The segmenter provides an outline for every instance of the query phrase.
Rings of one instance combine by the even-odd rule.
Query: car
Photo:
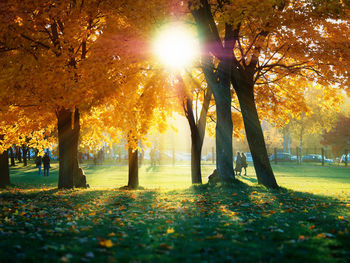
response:
[[[321,155],[313,154],[310,154],[303,156],[302,159],[303,162],[322,162],[322,157]],[[327,163],[333,163],[333,160],[325,158],[324,157],[324,162]]]
[[[281,153],[277,153],[277,161],[292,161],[292,155],[289,153],[283,152],[279,152]],[[275,154],[273,154],[269,157],[270,161],[274,161],[275,159]]]
[[[191,153],[180,152],[176,152],[175,155],[176,160],[181,161],[190,161],[191,159]]]
[[[340,162],[344,162],[345,164],[345,158],[346,156],[347,155],[343,154],[340,159]],[[348,153],[347,156],[347,162],[350,163],[350,153]]]
[[[291,161],[296,161],[297,160],[297,156],[293,155],[291,157]]]
[[[210,151],[206,156],[202,156],[201,160],[202,159],[204,161],[211,161],[213,157],[212,153]],[[214,160],[216,157],[214,152],[214,154]]]

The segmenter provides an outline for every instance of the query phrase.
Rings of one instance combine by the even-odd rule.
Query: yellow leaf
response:
[[[107,240],[102,239],[104,240],[102,240],[99,242],[99,246],[109,248],[113,246],[113,242],[109,239]]]
[[[168,228],[166,232],[168,233],[166,234],[170,234],[175,232],[176,231],[172,228]]]

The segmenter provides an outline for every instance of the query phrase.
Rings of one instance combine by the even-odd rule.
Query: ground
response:
[[[19,165],[11,170],[13,186],[0,192],[0,262],[12,261],[41,262],[174,262],[297,262],[350,262],[350,223],[350,168],[334,167],[279,165],[273,167],[278,181],[283,188],[279,190],[269,190],[256,184],[251,164],[248,170],[248,176],[241,176],[237,184],[225,186],[190,186],[190,170],[188,166],[164,166],[153,168],[146,165],[140,168],[140,183],[146,189],[134,191],[119,190],[127,181],[127,166],[84,166],[91,189],[60,191],[56,190],[57,180],[57,164],[53,164],[52,174],[47,178],[38,176],[33,165],[26,169]],[[213,165],[204,165],[203,170],[203,179],[206,184],[206,177],[213,169]]]

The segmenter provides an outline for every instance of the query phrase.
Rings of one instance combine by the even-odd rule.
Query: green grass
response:
[[[345,196],[350,197],[350,167],[324,167],[305,164],[300,166],[291,163],[283,165],[273,165],[273,169],[277,180],[280,186],[299,191],[314,193],[323,195],[338,196]],[[147,165],[141,165],[139,173],[140,185],[148,189],[164,189],[168,190],[175,189],[183,189],[191,186],[191,182],[190,167],[188,163],[179,166],[165,165],[154,167]],[[126,165],[118,166],[108,163],[103,165],[81,164],[87,176],[88,182],[92,188],[118,188],[127,184],[128,168]],[[23,188],[48,187],[56,187],[58,178],[58,164],[53,162],[49,177],[37,176],[37,170],[32,163],[28,167],[24,167],[20,164],[11,169],[11,182]],[[250,163],[247,170],[247,176],[242,176],[238,178],[248,184],[254,185],[257,181],[253,165]],[[202,175],[203,183],[207,183],[207,177],[215,168],[213,164],[202,165]]]
[[[279,184],[284,187],[279,190],[270,190],[257,185],[252,165],[248,166],[248,176],[241,176],[238,183],[228,186],[210,186],[206,185],[190,187],[190,166],[163,166],[152,169],[146,165],[140,168],[140,183],[147,190],[127,191],[117,189],[127,183],[127,166],[89,166],[84,168],[91,189],[57,191],[57,164],[53,164],[52,174],[48,177],[37,176],[35,166],[24,168],[19,165],[11,170],[11,180],[14,186],[0,192],[0,262],[268,262],[350,262],[350,228],[350,169],[334,167],[279,165],[273,167]],[[206,165],[203,169],[203,179],[206,184],[206,176],[213,170],[214,166]]]

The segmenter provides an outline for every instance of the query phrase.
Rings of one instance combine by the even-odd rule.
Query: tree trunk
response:
[[[232,25],[225,24],[225,32],[224,41],[222,42],[218,33],[209,3],[206,1],[200,1],[201,6],[191,11],[196,23],[199,37],[203,51],[201,66],[208,84],[212,88],[216,104],[216,114],[217,118],[216,129],[216,153],[217,159],[216,163],[218,178],[222,181],[230,182],[234,181],[232,138],[233,126],[231,112],[231,94],[230,90],[231,84],[231,75],[233,58],[234,38],[234,33],[232,29]],[[213,61],[213,55],[220,60],[219,66],[215,67]]]
[[[186,100],[186,104],[182,105],[184,106],[184,111],[190,127],[191,135],[191,174],[192,184],[200,184],[202,183],[201,172],[201,154],[204,136],[201,136],[199,128],[195,121],[193,110],[193,104],[192,99],[188,98]]]
[[[218,79],[219,83],[215,87],[215,89],[213,85],[212,87],[216,105],[216,114],[217,118],[216,127],[216,163],[218,175],[221,181],[227,182],[231,182],[234,180],[233,159],[232,138],[233,128],[231,112],[231,103],[230,80],[230,73],[231,63],[229,59],[223,59],[223,62],[220,63],[218,67]]]
[[[303,146],[303,134],[304,130],[302,126],[300,133],[299,148],[299,164],[303,163],[302,162]]]
[[[191,98],[186,98],[186,104],[184,104],[184,111],[190,127],[191,133],[191,172],[192,184],[202,184],[201,167],[201,155],[202,149],[205,133],[206,120],[210,102],[212,95],[212,89],[210,85],[208,85],[204,97],[199,119],[194,117],[193,106],[193,102]],[[196,124],[196,119],[198,119]]]
[[[283,130],[283,151],[286,152],[291,153],[290,144],[291,146],[291,138],[290,134],[289,129],[288,127],[284,127]]]
[[[137,189],[139,185],[138,168],[138,150],[134,150],[129,147],[128,152],[129,167],[128,178],[128,188],[133,189]]]
[[[245,85],[242,83],[237,82],[237,79],[235,79],[236,85],[234,85],[238,98],[245,127],[245,130],[250,151],[252,155],[255,170],[257,175],[258,183],[270,188],[278,188],[276,180],[271,167],[267,152],[263,133],[261,125],[259,119],[255,103],[254,94],[254,90],[253,85]]]
[[[0,154],[0,188],[3,188],[10,184],[9,169],[8,156],[8,152],[7,150]]]
[[[9,150],[10,152],[11,166],[15,166],[15,159],[13,149],[13,147],[10,147]]]
[[[28,158],[27,156],[28,160],[31,160],[31,156],[30,155],[31,151],[30,148],[27,148]]]
[[[18,146],[16,146],[16,155],[18,162],[22,163],[20,162],[22,162],[21,151],[20,147]]]
[[[27,166],[27,147],[23,145],[22,144],[23,159],[23,165],[26,166]]]
[[[201,156],[203,141],[200,136],[199,133],[198,129],[195,125],[195,127],[191,127],[191,172],[192,184],[202,184],[201,169]]]
[[[73,140],[72,151],[73,171],[73,178],[74,186],[76,187],[83,188],[87,188],[86,177],[83,171],[79,166],[78,155],[79,155],[78,150],[79,143],[80,127],[80,116],[79,111],[76,107],[74,114],[74,123],[72,131],[72,142]]]
[[[59,165],[59,173],[58,188],[73,188],[74,184],[73,183],[73,175],[74,163],[72,159],[72,148],[73,143],[72,126],[72,111],[68,109],[61,108],[57,113],[58,123],[58,131]]]
[[[79,122],[80,118],[78,109],[75,109],[74,114],[74,123],[72,118],[74,113],[71,110],[62,108],[57,112],[58,122],[59,156],[59,175],[58,188],[64,188],[83,187],[87,187],[86,182],[86,178],[83,172],[79,167],[78,160],[78,146],[80,127]]]

